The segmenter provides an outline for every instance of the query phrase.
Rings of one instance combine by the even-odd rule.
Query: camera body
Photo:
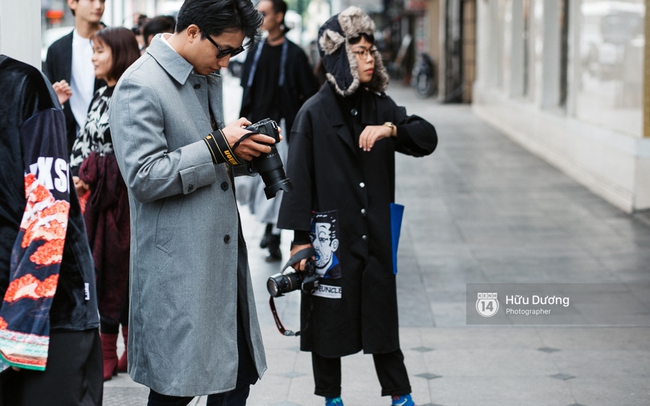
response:
[[[271,147],[271,151],[266,154],[262,154],[252,160],[250,164],[253,171],[260,174],[266,186],[264,190],[267,199],[271,199],[276,195],[278,191],[283,190],[286,192],[293,190],[293,186],[284,171],[283,164],[275,144],[263,144]],[[272,137],[278,144],[281,140],[279,134],[280,133],[278,124],[272,119],[267,118],[250,125],[245,129],[252,132],[263,134]]]
[[[279,134],[280,132],[277,122],[269,118],[266,118],[256,123],[249,125],[246,130],[257,133],[263,134],[274,138],[275,142],[279,144],[280,140]]]
[[[319,285],[315,262],[311,259],[308,259],[305,265],[305,271],[299,272],[279,273],[271,276],[267,281],[267,290],[272,297],[278,297],[282,296],[286,293],[296,290],[299,288],[304,292],[310,294],[316,291]]]

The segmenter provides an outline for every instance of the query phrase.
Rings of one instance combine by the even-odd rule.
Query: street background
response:
[[[635,298],[634,304],[614,302],[603,303],[602,312],[629,313],[631,322],[625,325],[493,326],[467,326],[466,321],[466,283],[613,283],[635,285],[650,283],[650,215],[644,214],[629,215],[618,210],[553,167],[529,153],[495,129],[477,119],[468,105],[441,104],[431,99],[418,99],[413,89],[393,82],[387,92],[398,104],[434,123],[439,133],[439,147],[431,156],[418,159],[398,155],[396,201],[406,206],[399,253],[398,294],[400,309],[400,336],[415,400],[419,406],[528,405],[587,406],[606,405],[650,405],[650,295]],[[246,207],[240,207],[268,363],[268,369],[262,380],[252,387],[249,406],[322,406],[323,400],[313,394],[310,354],[300,352],[298,339],[279,335],[268,306],[265,279],[280,270],[281,264],[264,262],[266,252],[258,247],[264,227],[252,219]],[[371,357],[359,354],[343,358],[343,400],[347,406],[389,406],[390,400],[381,396]],[[145,405],[148,391],[122,374],[105,383],[105,405]],[[275,301],[286,328],[298,329],[299,294],[294,292]],[[226,123],[237,119],[241,94],[237,79],[226,75],[224,88]],[[291,233],[283,233],[283,254],[288,256]],[[196,404],[205,404],[205,398],[197,398]]]

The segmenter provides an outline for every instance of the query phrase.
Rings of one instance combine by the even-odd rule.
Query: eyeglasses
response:
[[[372,55],[373,59],[377,50],[374,46],[370,48],[360,48],[357,50],[352,52],[358,56],[363,59],[367,59],[368,55]]]
[[[217,58],[220,59],[225,57],[229,55],[233,57],[239,54],[245,50],[243,45],[239,46],[238,48],[234,48],[222,49],[211,37],[207,32],[199,27],[200,30],[206,34],[206,39],[214,45],[218,50]]]

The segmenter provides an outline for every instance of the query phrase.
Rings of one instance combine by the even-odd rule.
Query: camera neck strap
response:
[[[273,296],[270,296],[269,303],[270,307],[276,326],[281,334],[285,336],[300,336],[300,331],[295,332],[291,330],[287,330],[283,325],[277,312]],[[309,247],[298,252],[291,257],[284,266],[281,272],[283,272],[288,268],[297,263],[305,259],[311,258],[315,253],[313,247]],[[307,320],[310,319],[308,315]],[[310,312],[311,314],[311,307]]]
[[[277,328],[282,335],[287,336],[300,336],[300,331],[296,332],[291,330],[287,330],[283,325],[280,319],[276,309],[273,296],[270,296],[269,301],[270,308]]]

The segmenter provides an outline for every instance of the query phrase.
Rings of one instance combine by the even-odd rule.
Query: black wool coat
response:
[[[331,85],[324,85],[318,93],[307,101],[297,115],[292,131],[286,172],[294,187],[292,192],[284,194],[278,222],[279,228],[306,231],[311,229],[312,212],[336,211],[338,219],[337,236],[339,244],[336,251],[342,274],[341,279],[322,279],[320,283],[341,288],[341,299],[336,299],[303,294],[301,308],[301,350],[315,352],[324,357],[339,357],[360,351],[375,354],[392,352],[399,349],[396,283],[392,262],[390,218],[390,203],[395,201],[395,151],[420,158],[433,152],[437,144],[436,129],[421,117],[407,115],[405,108],[397,106],[389,96],[367,92],[362,99],[359,116],[363,125],[380,125],[387,121],[397,124],[397,136],[378,141],[369,152],[361,151],[342,114],[350,114],[349,110],[340,108]]]
[[[296,115],[304,102],[317,92],[319,85],[317,80],[312,71],[304,51],[296,44],[286,38],[288,45],[286,63],[285,84],[281,89],[280,99],[282,103],[280,107],[281,118],[272,118],[278,120],[284,117],[287,131],[291,129]],[[250,73],[257,47],[264,46],[264,42],[258,42],[249,49],[245,62],[242,67],[241,86],[243,87],[242,104],[239,116],[250,118],[255,122],[264,117],[255,117],[255,112],[251,111],[252,105],[252,90],[248,85]],[[257,72],[263,71],[265,66],[257,66]],[[283,134],[283,135],[289,143],[289,134]],[[252,86],[255,87],[255,81]]]

